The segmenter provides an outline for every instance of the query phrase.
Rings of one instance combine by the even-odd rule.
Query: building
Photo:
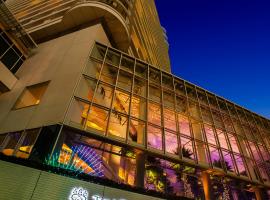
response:
[[[141,199],[269,199],[270,175],[270,121],[242,107],[171,74],[168,56],[168,45],[166,32],[160,25],[154,1],[134,0],[136,1],[118,0],[91,1],[85,0],[22,0],[1,1],[0,14],[1,18],[0,51],[0,169],[0,189],[1,199],[91,199],[95,200],[106,199],[128,200]]]

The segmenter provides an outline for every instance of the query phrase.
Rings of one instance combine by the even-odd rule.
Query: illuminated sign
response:
[[[84,189],[81,187],[77,188],[75,186],[71,191],[69,196],[69,200],[88,200],[88,191]]]
[[[87,190],[82,188],[83,187],[74,187],[70,192],[69,199],[67,200],[88,200],[88,192]],[[127,200],[125,199],[118,199],[112,198],[114,199],[109,198],[105,198],[104,196],[104,198],[100,195],[92,195],[91,198],[91,200]]]

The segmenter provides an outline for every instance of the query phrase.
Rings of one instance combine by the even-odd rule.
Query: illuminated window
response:
[[[220,147],[224,148],[228,150],[229,150],[229,149],[226,138],[225,133],[224,131],[217,129],[217,135],[220,145]]]
[[[113,65],[118,66],[120,61],[120,53],[116,52],[115,50],[109,49],[107,52],[106,58],[105,61],[106,62]]]
[[[86,120],[88,114],[89,108],[89,104],[87,104],[81,101],[77,100],[76,99],[73,103],[72,107],[70,111],[70,121],[71,125],[81,128],[84,124]]]
[[[16,103],[15,104],[14,109],[17,109],[26,107],[30,106],[37,105],[39,104],[48,86],[48,83],[50,82],[46,82],[42,83],[26,87],[26,88],[20,96]]]
[[[167,90],[163,90],[163,102],[164,106],[169,107],[174,109],[174,95],[173,91]]]
[[[111,107],[111,103],[113,95],[113,91],[114,91],[113,87],[110,86],[106,84],[100,82],[98,85],[98,86],[93,99],[93,102],[100,105],[105,106],[109,108]]]
[[[134,96],[132,97],[131,106],[131,113],[130,111],[131,116],[135,117],[139,119],[146,120],[146,99]]]
[[[107,127],[108,117],[108,110],[94,106],[92,106],[88,115],[86,123],[86,127],[91,131],[92,131],[103,134],[105,133]]]
[[[31,129],[33,130],[28,130],[25,132],[26,136],[24,138],[22,143],[18,149],[16,153],[16,157],[24,158],[28,158],[29,157],[33,147],[36,141],[39,131],[39,129]]]
[[[136,62],[135,74],[138,76],[145,78],[147,78],[148,74],[147,65],[143,63],[139,62]]]
[[[84,73],[85,74],[93,78],[98,79],[99,77],[99,75],[101,71],[102,64],[98,62],[94,62],[93,60],[89,60],[88,62],[85,70]]]
[[[220,168],[222,168],[222,161],[219,150],[215,147],[211,146],[209,146],[209,148],[211,159],[213,166]]]
[[[217,145],[217,144],[214,131],[212,127],[205,125],[204,127],[207,140],[207,142],[212,144]]]
[[[4,146],[3,142],[4,144],[5,137],[6,139],[7,134],[0,134],[0,150],[3,144]]]
[[[161,99],[161,90],[159,86],[154,84],[150,84],[152,85],[149,85],[149,99],[157,102],[160,103]]]
[[[147,91],[146,80],[138,77],[135,77],[134,80],[133,90],[134,94],[139,95],[143,97],[147,97],[146,96]]]
[[[92,100],[96,86],[96,80],[88,79],[83,77],[80,82],[80,84],[78,88],[77,95],[78,96],[84,99],[86,99],[90,101]]]
[[[236,136],[232,135],[233,134],[228,134],[228,138],[230,142],[231,146],[233,152],[240,153],[238,144]]]
[[[176,131],[176,124],[175,115],[174,111],[173,111],[170,109],[164,108],[163,114],[164,116],[164,127],[171,130]]]
[[[159,104],[154,104],[156,103],[149,102],[148,107],[148,122],[155,124],[160,126],[161,124],[161,108]]]
[[[130,140],[139,144],[144,144],[145,130],[145,122],[137,120],[130,120],[129,135],[128,133],[129,139]]]
[[[239,155],[236,154],[234,155],[236,164],[238,169],[239,174],[243,176],[247,176],[247,173],[243,158]]]
[[[113,109],[117,111],[122,113],[127,114],[129,113],[130,95],[125,92],[118,90],[115,91],[114,99],[113,103],[112,108]]]
[[[128,120],[127,116],[123,115],[118,112],[114,111],[113,110],[110,116],[110,119],[108,133],[111,135],[116,136],[122,138],[126,138],[126,136]]]
[[[191,139],[186,137],[181,137],[181,153],[184,158],[190,159],[194,159],[194,156],[193,143]]]
[[[231,172],[235,172],[235,169],[232,156],[231,153],[227,152],[229,151],[222,150],[223,157],[224,159],[224,163],[226,170]]]
[[[125,90],[130,92],[131,91],[131,87],[132,83],[133,75],[129,73],[124,71],[125,70],[121,70],[120,69],[119,74],[117,82],[117,87],[119,87]]]
[[[174,133],[170,133],[172,132],[165,131],[165,146],[166,152],[173,154],[179,155],[178,154],[178,144],[177,135]]]
[[[8,134],[7,138],[7,142],[4,147],[2,151],[5,155],[11,156],[13,155],[18,142],[19,142],[20,139],[22,134],[21,132],[16,132]]]
[[[176,111],[182,113],[187,114],[188,109],[187,108],[187,101],[185,97],[180,96],[176,96]]]
[[[148,139],[148,146],[156,149],[160,150],[164,149],[162,147],[162,133],[161,129],[150,125],[148,125],[148,129],[147,133]]]
[[[120,67],[125,70],[130,72],[133,73],[134,69],[134,59],[126,56],[124,55],[121,61],[121,65]]]
[[[96,45],[95,45],[92,51],[91,56],[99,60],[103,60],[105,55],[106,49],[107,48],[98,44]]]
[[[117,68],[106,64],[104,64],[101,75],[100,80],[101,80],[107,83],[112,84],[114,85],[116,82],[116,81],[118,70]]]
[[[188,118],[184,116],[179,114],[178,116],[178,120],[180,133],[186,135],[191,136],[190,124]]]

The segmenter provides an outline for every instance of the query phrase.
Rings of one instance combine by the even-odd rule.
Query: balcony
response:
[[[130,13],[129,9],[132,5],[131,1],[121,0],[83,0],[51,1],[53,0],[45,1],[41,1],[35,4],[31,1],[25,0],[25,3],[18,3],[8,4],[8,5],[24,28],[31,34],[36,41],[41,41],[50,36],[52,36],[71,29],[95,22],[98,20],[102,21],[114,42],[119,49],[126,51],[128,47],[130,38],[129,37],[129,17]]]

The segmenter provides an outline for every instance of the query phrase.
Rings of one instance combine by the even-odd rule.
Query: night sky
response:
[[[238,104],[242,106],[266,117],[270,119],[270,10],[270,1],[262,0],[156,0],[156,2],[162,26],[166,28],[170,46],[170,56],[173,75],[174,74]]]

